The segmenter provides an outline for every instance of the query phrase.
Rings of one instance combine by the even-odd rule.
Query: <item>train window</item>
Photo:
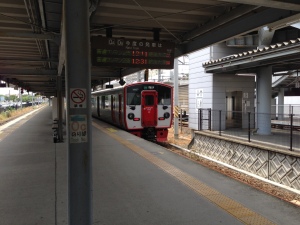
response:
[[[104,109],[105,109],[105,96],[101,96],[101,108]]]
[[[106,96],[105,97],[105,108],[110,108],[111,106],[111,97],[112,96],[108,95]]]
[[[157,89],[158,95],[158,104],[161,105],[170,105],[171,103],[171,89],[167,87],[161,86],[160,85]]]
[[[153,106],[154,104],[154,96],[152,95],[146,95],[145,98],[145,106]]]
[[[116,106],[116,97],[113,95],[111,95],[111,102],[113,110],[115,110]]]
[[[91,98],[91,103],[92,107],[95,107],[96,103],[96,98],[94,97]]]
[[[135,94],[131,93],[128,93],[127,98],[129,105],[140,105],[141,103],[141,97],[140,93],[133,93]]]
[[[142,86],[140,85],[139,85],[132,87],[128,87],[127,90],[127,105],[140,105],[141,103],[141,94],[140,96]]]

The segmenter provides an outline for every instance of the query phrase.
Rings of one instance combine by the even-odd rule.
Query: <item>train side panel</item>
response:
[[[120,127],[124,129],[124,112],[122,99],[124,99],[123,94],[124,93],[122,89],[118,88],[117,90],[105,90],[92,93],[92,116]]]
[[[92,110],[91,108],[92,116],[94,117],[98,117],[97,108],[97,96],[93,95],[91,97],[91,104]]]

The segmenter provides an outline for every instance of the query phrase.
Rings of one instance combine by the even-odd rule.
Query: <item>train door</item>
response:
[[[142,112],[141,118],[142,126],[145,127],[153,127],[157,126],[157,107],[158,95],[156,91],[142,91],[142,102],[141,100]]]
[[[113,123],[116,123],[115,112],[115,96],[113,95],[111,95],[111,116]]]
[[[122,96],[120,93],[118,96],[119,101],[118,108],[119,125],[122,127],[123,126],[122,119]]]

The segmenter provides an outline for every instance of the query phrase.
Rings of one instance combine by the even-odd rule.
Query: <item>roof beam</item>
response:
[[[31,88],[36,87],[43,87],[56,88],[56,83],[52,83],[50,84],[46,83],[38,84],[30,84],[27,82],[23,82],[23,85],[26,86],[26,85]]]
[[[66,29],[63,28],[64,24],[62,21],[61,28],[62,34],[61,36],[59,48],[59,63],[57,69],[58,67],[57,72],[58,70],[58,76],[61,76],[62,74],[65,63],[65,34],[64,30]],[[63,17],[62,18],[63,20]]]
[[[121,71],[121,73],[120,75],[120,71],[114,71],[108,72],[110,71],[103,72],[105,71],[98,70],[94,68],[93,70],[92,68],[91,74],[92,78],[98,77],[101,78],[120,78],[120,76],[124,77],[124,76],[132,74],[137,72],[141,70],[142,69],[136,68],[126,68]]]
[[[300,13],[294,15],[293,16],[287,17],[283,19],[276,21],[270,24],[268,24],[269,31],[270,30],[275,30],[289,26],[291,26],[291,25],[300,21]]]
[[[38,34],[30,32],[20,32],[4,31],[0,31],[0,38],[6,37],[9,38],[29,39],[40,40],[49,40],[54,42],[58,44],[59,44],[60,39],[60,35],[58,34],[50,33]]]
[[[300,7],[299,3],[290,3],[285,1],[273,0],[220,0],[218,1],[226,2],[244,4],[251,5],[262,6],[270,8],[274,8],[288,10],[296,11],[300,11]]]
[[[229,13],[226,14],[219,17],[213,21],[202,26],[186,34],[182,37],[182,41],[187,41],[201,35],[222,25],[234,19],[236,19],[241,15],[248,13],[258,8],[257,6],[249,6],[245,5],[247,6],[242,6],[237,8]]]
[[[10,57],[0,57],[0,61],[16,61],[33,62],[50,62],[57,63],[58,61],[58,59],[52,58],[34,58],[32,57],[28,58]]]
[[[57,70],[53,70],[37,69],[8,69],[2,68],[0,71],[0,75],[7,75],[5,76],[13,75],[21,75],[30,76],[34,75],[43,76],[57,76]]]
[[[57,69],[58,67],[58,76],[61,76],[62,74],[65,63],[65,30],[63,26],[64,26],[63,18],[62,16],[61,28],[61,32],[62,34],[59,41],[58,40],[59,44],[59,63]],[[98,6],[100,1],[98,0],[90,0],[89,5],[89,11],[90,17],[94,15],[94,13]]]
[[[48,83],[48,84],[52,83],[56,83],[56,80],[54,79],[51,80],[51,79],[46,80],[44,79],[37,80],[32,78],[30,79],[23,80],[19,79],[19,81],[20,81],[28,83]]]
[[[236,20],[231,23],[223,25],[223,26],[202,35],[193,41],[186,44],[176,46],[181,50],[181,54],[187,54],[197,50],[199,50],[209,46],[215,44],[242,34],[248,33],[261,27],[278,20],[286,17],[290,16],[290,12],[285,10],[273,9],[266,9],[266,10],[250,15],[247,17]]]

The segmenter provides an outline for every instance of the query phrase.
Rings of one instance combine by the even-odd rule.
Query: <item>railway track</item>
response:
[[[180,126],[184,127],[188,127],[188,122],[181,121],[183,122],[179,121],[178,124]],[[174,122],[173,120],[172,126],[174,126]]]

